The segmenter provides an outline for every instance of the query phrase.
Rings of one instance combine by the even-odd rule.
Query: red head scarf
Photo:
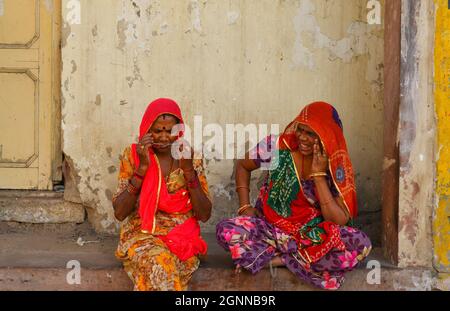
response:
[[[141,122],[140,129],[139,139],[142,139],[143,136],[148,133],[151,127],[158,117],[164,114],[169,114],[174,116],[178,119],[180,124],[184,124],[182,116],[181,111],[178,105],[174,100],[166,98],[159,98],[149,104],[144,114]]]
[[[309,126],[319,137],[326,153],[329,159],[329,169],[332,175],[332,179],[342,196],[345,204],[352,218],[356,217],[357,213],[357,203],[353,169],[348,152],[343,132],[342,123],[335,108],[329,104],[324,102],[314,102],[305,107],[292,123],[288,125],[285,131],[280,138],[280,149],[284,149],[297,150],[299,143],[295,131],[298,124],[299,123]]]
[[[141,188],[140,199],[139,214],[142,220],[141,230],[153,233],[155,228],[154,218],[157,208],[168,212],[186,212],[192,206],[187,204],[188,196],[179,193],[175,195],[169,195],[164,181],[162,175],[158,160],[155,154],[149,149],[150,163]],[[161,98],[150,103],[145,112],[141,122],[139,139],[141,139],[149,130],[158,117],[164,114],[169,114],[175,116],[179,121],[179,123],[184,124],[180,109],[177,103],[171,99]],[[139,165],[139,158],[136,149],[136,143],[131,146],[133,158],[137,169]],[[178,134],[181,138],[182,133]]]

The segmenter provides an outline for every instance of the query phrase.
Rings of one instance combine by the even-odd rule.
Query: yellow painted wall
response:
[[[436,18],[435,67],[435,103],[438,127],[438,151],[437,174],[437,206],[433,220],[435,267],[441,272],[448,272],[450,267],[450,225],[449,221],[450,213],[450,11],[447,0],[436,0],[437,9]]]

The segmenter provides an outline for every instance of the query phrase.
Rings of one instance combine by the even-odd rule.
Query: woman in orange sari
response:
[[[119,244],[115,256],[123,262],[125,270],[133,282],[135,290],[185,290],[192,275],[199,265],[198,254],[206,254],[207,245],[200,235],[198,220],[204,222],[208,220],[211,214],[211,203],[201,160],[194,160],[192,155],[179,158],[180,150],[177,143],[183,134],[180,130],[178,136],[172,135],[175,125],[179,130],[183,125],[183,120],[179,106],[171,99],[161,98],[150,103],[143,117],[140,127],[139,143],[126,148],[121,158],[118,190],[113,197],[115,216],[122,223]]]
[[[367,256],[371,249],[371,242],[365,233],[352,227],[353,220],[357,214],[357,204],[353,170],[343,133],[342,124],[337,112],[331,105],[323,102],[315,102],[305,107],[294,121],[288,125],[283,134],[278,138],[270,136],[261,142],[246,155],[246,159],[238,161],[236,172],[236,183],[240,206],[237,217],[220,222],[217,226],[217,238],[220,245],[230,252],[233,260],[237,267],[256,273],[268,265],[284,265],[300,279],[322,289],[337,289],[343,284],[345,272],[352,270]],[[268,175],[254,207],[250,204],[249,187],[251,171],[262,167],[268,169]]]

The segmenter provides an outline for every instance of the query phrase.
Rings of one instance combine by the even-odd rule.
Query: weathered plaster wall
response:
[[[437,119],[437,150],[438,148],[436,203],[433,219],[434,257],[434,266],[440,272],[450,272],[450,164],[450,57],[450,13],[447,0],[436,0],[436,25],[435,48],[435,103]]]
[[[172,97],[180,103],[187,123],[192,125],[193,115],[203,115],[203,124],[214,122],[223,126],[227,123],[279,123],[281,129],[308,103],[315,100],[324,100],[334,104],[342,115],[349,148],[355,166],[362,222],[375,239],[379,238],[380,176],[382,161],[382,114],[383,25],[367,25],[367,0],[350,0],[310,0],[133,0],[63,0],[62,82],[63,104],[63,150],[71,160],[81,202],[90,208],[89,218],[100,231],[115,231],[117,227],[111,206],[111,197],[115,190],[120,152],[136,139],[140,118],[148,102],[157,97]],[[210,161],[207,165],[207,173],[214,200],[214,214],[204,229],[212,230],[219,219],[233,214],[237,207],[232,174],[233,161]],[[256,196],[256,184],[251,191]],[[80,14],[76,14],[79,2]]]
[[[399,266],[431,266],[432,260],[432,243],[431,218],[434,205],[435,165],[435,114],[433,102],[433,58],[434,36],[434,3],[430,0],[402,0],[401,85],[400,117],[398,137],[399,141],[400,172],[399,191],[399,248],[398,252]]]

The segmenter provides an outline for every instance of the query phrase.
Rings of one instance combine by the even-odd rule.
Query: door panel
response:
[[[54,75],[52,70],[60,68],[52,62],[59,42],[54,42],[54,31],[60,31],[54,27],[55,12],[49,11],[48,7],[59,8],[59,6],[51,6],[45,5],[44,0],[0,0],[2,4],[2,10],[0,16],[0,189],[33,189],[52,190],[52,157],[54,153],[52,139],[59,136],[52,133],[54,119],[51,111],[55,109],[55,103],[59,102],[58,95],[54,90],[54,79],[60,75]]]
[[[28,48],[39,38],[39,0],[35,1],[31,0],[3,0],[3,14],[0,18],[0,48],[4,47],[15,48],[13,47],[24,48]]]
[[[35,96],[37,89],[37,79],[28,71],[12,71],[8,72],[4,70],[0,75],[0,83],[2,92],[0,94],[0,102],[3,108],[0,117],[1,130],[0,133],[0,158],[2,167],[28,167],[35,162],[38,156],[38,130],[37,126],[38,108],[37,96]]]

